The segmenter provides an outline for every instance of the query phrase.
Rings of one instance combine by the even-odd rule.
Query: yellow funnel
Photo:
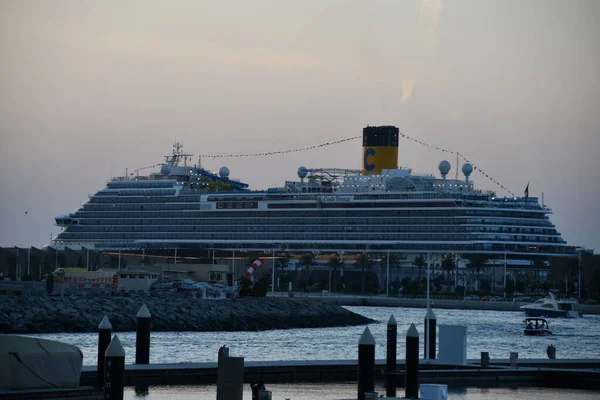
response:
[[[372,127],[370,126],[363,129],[362,175],[380,174],[383,169],[397,169],[398,165],[398,145],[399,129],[394,126],[386,126]]]

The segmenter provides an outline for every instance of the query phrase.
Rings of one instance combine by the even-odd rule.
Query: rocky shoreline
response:
[[[330,304],[318,299],[300,298],[241,298],[222,300],[206,300],[175,296],[163,296],[151,297],[140,295],[115,296],[99,294],[83,296],[30,296],[0,295],[0,333],[41,333],[96,332],[103,316],[107,315],[115,332],[136,331],[136,316],[142,304],[146,304],[151,314],[153,331],[258,331],[276,329],[329,327],[360,325],[374,321],[334,304]]]

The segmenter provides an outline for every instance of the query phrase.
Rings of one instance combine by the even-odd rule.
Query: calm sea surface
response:
[[[231,356],[244,356],[247,361],[316,360],[356,360],[358,340],[365,326],[349,327],[277,330],[248,332],[156,332],[151,334],[151,363],[216,362],[218,347],[228,345]],[[488,351],[491,358],[508,358],[510,352],[517,351],[520,358],[546,358],[546,347],[553,343],[557,350],[557,358],[600,358],[600,343],[597,336],[600,331],[600,315],[591,315],[576,319],[549,319],[550,328],[554,334],[546,337],[523,336],[522,323],[525,313],[475,310],[452,310],[436,309],[437,325],[462,325],[467,327],[468,359],[478,359],[482,351]],[[379,322],[368,325],[376,341],[376,359],[385,359],[386,324],[391,314],[397,319],[399,342],[398,346],[399,360],[404,358],[403,338],[411,323],[415,323],[420,334],[420,346],[423,346],[424,309],[393,307],[345,307]],[[84,354],[84,365],[96,365],[97,349],[97,334],[83,333],[29,335],[68,343],[78,346]],[[135,360],[135,332],[117,333],[126,352],[126,364],[133,364]],[[465,399],[489,398],[469,394]]]

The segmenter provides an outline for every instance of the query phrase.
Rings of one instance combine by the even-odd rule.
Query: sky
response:
[[[410,137],[462,154],[507,189],[520,196],[528,183],[531,196],[541,196],[554,213],[550,218],[569,244],[600,250],[600,27],[600,2],[577,0],[404,0],[205,1],[201,0],[50,1],[4,0],[0,3],[0,208],[0,246],[43,247],[59,232],[53,217],[74,211],[112,177],[162,162],[177,140],[205,167],[216,171],[226,164],[232,175],[258,189],[280,186],[296,177],[297,167],[361,168],[361,140],[354,140],[309,151],[262,157],[212,158],[205,155],[274,151],[299,148],[361,135],[364,126],[393,124]],[[438,163],[447,157],[456,172],[456,159],[410,141],[400,140],[399,164],[423,173],[437,173]],[[479,189],[494,190],[501,196],[510,195],[476,170],[471,177]]]

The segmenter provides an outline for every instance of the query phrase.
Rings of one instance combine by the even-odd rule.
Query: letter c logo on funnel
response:
[[[368,158],[369,156],[373,156],[377,153],[376,152],[373,148],[369,148],[365,150],[364,155],[364,160],[363,165],[364,163],[364,169],[368,171],[375,169],[375,164],[369,164],[368,162]]]

